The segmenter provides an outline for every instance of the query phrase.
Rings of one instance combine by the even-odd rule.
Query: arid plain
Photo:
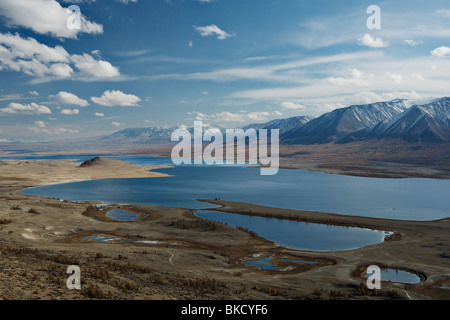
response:
[[[163,174],[150,171],[158,167],[135,166],[119,160],[100,158],[82,167],[75,160],[2,160],[0,164],[0,297],[4,299],[450,299],[450,219],[428,222],[397,221],[262,207],[250,204],[208,200],[212,203],[222,205],[222,211],[334,225],[360,227],[395,232],[385,242],[355,250],[340,252],[311,252],[286,249],[249,231],[203,220],[193,215],[190,210],[162,207],[113,204],[103,209],[99,202],[74,202],[23,195],[19,191],[28,187],[95,179],[157,177]],[[410,271],[421,277],[421,284],[407,285],[383,282],[381,291],[368,291],[363,276],[366,267],[372,264]],[[272,254],[275,264],[287,271],[253,271],[245,266],[245,259]],[[81,268],[82,290],[69,290],[66,285],[68,265],[77,265]],[[118,222],[106,216],[107,211],[118,207],[139,214],[140,218],[133,222]],[[106,242],[82,240],[95,235],[113,238]],[[300,259],[315,262],[308,264],[293,262]]]

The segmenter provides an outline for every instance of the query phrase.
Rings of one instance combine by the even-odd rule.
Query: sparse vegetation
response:
[[[0,224],[4,225],[7,224],[11,223],[11,220],[7,219],[0,218]]]
[[[54,255],[50,257],[50,260],[57,263],[67,265],[79,265],[80,263],[80,261],[76,258],[58,254],[59,255]]]
[[[149,273],[153,271],[154,270],[150,267],[142,266],[130,263],[122,264],[115,261],[108,261],[106,265],[110,271],[118,271],[123,274],[134,273],[132,272],[145,273]]]
[[[88,273],[92,278],[97,279],[103,281],[107,280],[111,278],[111,274],[109,272],[107,268],[99,267],[101,266],[97,266],[89,270]]]
[[[133,290],[134,291],[138,290],[138,288],[134,283],[127,281],[123,282],[117,282],[116,287],[120,289],[125,293],[129,293],[128,292]]]
[[[100,259],[104,257],[103,253],[99,252],[97,253],[96,253],[95,257],[96,259]]]
[[[225,284],[221,282],[214,279],[203,279],[199,278],[191,279],[183,279],[185,278],[179,279],[174,278],[169,280],[173,285],[182,286],[192,289],[199,293],[207,293],[214,294],[220,292],[225,286]]]
[[[84,290],[83,289],[83,294],[90,298],[97,299],[105,298],[105,296],[102,289],[97,285],[90,285],[89,287]]]
[[[255,232],[246,228],[239,226],[237,226],[236,229],[240,230],[247,233],[252,237],[254,238],[258,237],[258,234]]]
[[[270,287],[262,287],[254,286],[253,289],[258,291],[263,292],[271,296],[278,296],[285,295],[284,291],[283,290]]]
[[[365,284],[363,283],[361,283],[357,289],[357,295],[362,296],[364,296],[368,294],[368,290]]]
[[[321,288],[322,279],[311,277],[318,282],[304,280],[316,272],[300,274],[308,268],[320,268],[324,265],[336,264],[340,259],[340,253],[330,253],[331,259],[326,259],[327,254],[320,254],[317,265],[305,265],[288,274],[279,276],[283,279],[295,279],[292,284],[283,286],[271,272],[252,274],[242,267],[241,259],[257,252],[269,252],[281,256],[285,254],[290,259],[307,259],[286,249],[276,248],[255,238],[251,239],[244,234],[235,231],[221,223],[209,221],[188,214],[188,210],[162,209],[155,207],[135,206],[131,211],[151,213],[151,219],[142,219],[142,223],[116,225],[99,223],[90,218],[80,217],[80,213],[100,220],[109,209],[101,210],[88,202],[80,203],[63,201],[47,198],[23,198],[26,196],[4,193],[4,219],[0,219],[0,228],[5,232],[0,247],[2,260],[0,276],[10,290],[1,293],[7,299],[21,298],[117,299],[150,298],[175,299],[282,299],[404,299],[403,287],[397,291],[391,289],[394,285],[388,284],[381,290],[369,290],[360,286],[362,270],[350,275],[346,284],[338,284],[332,272],[323,275],[323,281],[332,280]],[[423,253],[423,257],[436,264],[433,270],[440,270],[450,257],[446,238],[440,238],[438,233],[448,230],[447,221],[438,223],[428,222],[429,228],[419,229],[421,223],[408,223],[408,230],[399,222],[384,229],[400,230],[398,234],[416,240],[412,231],[421,230],[420,247],[411,253]],[[267,217],[280,218],[290,215],[295,219],[321,219],[322,223],[337,224],[342,222],[340,217],[315,215],[287,210],[272,208],[262,209],[249,205],[242,205],[243,213],[253,215],[268,212]],[[405,286],[404,290],[414,298],[421,296],[443,298],[449,292],[439,289],[448,285],[448,278],[436,284],[433,278],[422,286]],[[66,290],[67,267],[72,264],[81,266],[82,290]],[[118,241],[106,243],[90,242],[79,243],[80,235],[98,234],[127,239],[124,243]],[[361,262],[366,268],[368,263],[384,261],[378,254],[380,250],[375,247],[372,256],[368,257],[363,248]],[[415,257],[400,255],[399,270],[408,262],[416,263]],[[167,249],[162,245],[146,244],[142,239],[163,241],[171,248]],[[75,216],[73,221],[58,222],[62,212],[66,217]],[[245,228],[236,228],[258,238],[256,233]],[[366,222],[356,217],[352,227],[359,223],[364,227]],[[424,263],[423,271],[435,275]],[[276,261],[276,266],[284,267],[283,262]],[[197,257],[202,265],[194,265]],[[389,248],[402,244],[390,243]],[[183,244],[178,246],[171,243]]]
[[[185,219],[176,219],[178,220],[173,220],[168,226],[173,227],[181,229],[195,229],[203,231],[209,231],[216,230],[218,225],[218,223],[212,221],[206,220],[189,220],[189,221]]]
[[[83,211],[82,215],[89,217],[93,217],[100,220],[112,220],[98,213],[100,213],[100,209],[91,205],[90,205]]]

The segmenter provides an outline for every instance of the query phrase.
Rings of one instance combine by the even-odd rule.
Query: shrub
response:
[[[4,224],[3,225],[7,224],[11,222],[11,220],[5,219],[0,219],[0,224]]]
[[[101,288],[97,285],[90,285],[88,288],[83,291],[84,292],[82,293],[90,298],[98,299],[99,298],[103,298],[104,296],[104,294]]]

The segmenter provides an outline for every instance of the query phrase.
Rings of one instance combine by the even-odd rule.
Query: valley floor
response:
[[[250,232],[202,220],[191,214],[190,210],[151,206],[136,206],[112,205],[104,210],[95,202],[71,202],[55,199],[26,196],[18,192],[24,188],[48,184],[104,178],[124,178],[162,176],[158,173],[147,172],[155,167],[134,166],[117,160],[107,159],[95,165],[79,169],[79,163],[69,160],[4,160],[0,168],[0,298],[8,299],[241,299],[450,299],[450,219],[430,222],[415,222],[375,219],[269,208],[247,204],[207,200],[223,206],[220,210],[231,212],[347,226],[354,226],[393,231],[394,235],[386,242],[351,251],[322,253],[297,251],[283,248]],[[423,281],[416,285],[384,283],[378,293],[365,289],[363,275],[366,267],[371,264],[408,270],[420,276]],[[293,260],[305,260],[317,262],[309,265],[298,264],[290,271],[252,271],[245,267],[244,259],[255,254],[272,255]],[[113,208],[120,208],[139,214],[140,218],[133,222],[118,222],[104,215]],[[71,265],[79,265],[82,277],[81,290],[68,290],[66,269]],[[113,239],[106,242],[85,240],[91,236],[103,236]]]

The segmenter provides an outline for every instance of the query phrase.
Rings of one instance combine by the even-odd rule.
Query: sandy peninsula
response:
[[[244,300],[259,299],[450,299],[450,219],[428,222],[396,221],[262,207],[249,204],[207,200],[222,206],[219,210],[242,214],[249,214],[327,224],[362,227],[395,232],[393,237],[382,243],[346,252],[305,252],[283,248],[249,231],[199,219],[190,210],[152,206],[105,204],[98,202],[75,202],[22,195],[19,190],[29,187],[94,179],[160,177],[165,175],[150,171],[160,167],[143,167],[112,159],[98,158],[84,164],[71,160],[1,160],[0,168],[0,298],[7,299],[236,299]],[[383,282],[381,290],[375,292],[364,289],[364,269],[371,264],[402,269],[416,273],[423,281],[415,286]],[[245,261],[272,255],[279,271],[252,270],[246,267]],[[66,285],[68,265],[79,265],[83,281],[81,290],[69,290]],[[137,220],[130,222],[116,221],[105,215],[116,207],[140,215]],[[309,264],[298,263],[293,260],[308,260]],[[108,241],[94,241],[100,237]]]

